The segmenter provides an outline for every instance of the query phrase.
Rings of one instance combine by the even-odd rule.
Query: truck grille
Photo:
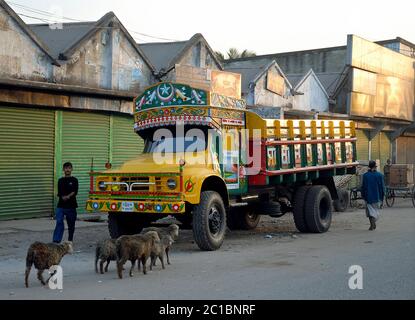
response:
[[[152,185],[149,177],[124,177],[120,179],[120,181],[129,185],[130,190],[127,190],[127,186],[126,185],[122,185],[119,187],[121,187],[120,191],[142,192],[146,192],[150,191],[150,188]]]

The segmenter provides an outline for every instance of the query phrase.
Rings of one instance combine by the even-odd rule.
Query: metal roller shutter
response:
[[[81,112],[68,112],[63,112],[62,127],[62,152],[61,163],[57,165],[61,168],[63,163],[70,161],[74,167],[73,174],[79,181],[79,190],[77,198],[79,208],[78,209],[79,214],[85,212],[85,204],[89,191],[89,174],[91,167],[91,159],[94,158],[94,171],[100,171],[105,170],[105,165],[109,158],[109,115]]]
[[[367,136],[363,130],[356,130],[357,144],[357,159],[360,160],[367,161],[369,156],[369,151],[368,153],[369,147],[369,141]]]
[[[118,167],[128,160],[132,159],[136,157],[142,152],[144,145],[143,140],[135,133],[133,128],[134,124],[133,116],[116,115],[112,115],[112,164],[114,168]]]
[[[375,160],[375,161],[379,159],[380,161],[380,133],[378,133],[371,141],[371,159],[369,160]]]
[[[54,111],[37,109],[0,107],[0,219],[7,219],[49,216],[53,214],[53,201],[54,161],[54,133],[55,115]]]
[[[415,164],[415,137],[409,137],[411,136],[406,137],[402,136],[397,139],[397,163],[406,164]]]

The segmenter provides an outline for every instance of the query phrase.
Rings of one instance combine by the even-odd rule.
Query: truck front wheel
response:
[[[210,251],[216,250],[220,248],[224,240],[226,228],[226,213],[223,201],[221,197],[217,192],[211,191],[202,192],[199,205],[195,206],[193,212],[193,233],[195,241],[201,250]]]
[[[306,195],[305,200],[304,209],[305,207],[305,218],[306,222],[309,232],[316,233],[322,233],[326,232],[330,228],[332,217],[332,199],[329,190],[325,186],[315,185],[310,188]]]

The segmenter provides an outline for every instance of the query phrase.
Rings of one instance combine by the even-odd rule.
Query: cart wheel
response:
[[[412,196],[412,203],[415,208],[415,186],[413,187]]]
[[[394,190],[388,190],[386,196],[386,203],[388,207],[392,207],[394,205],[395,199],[395,195],[393,191]]]

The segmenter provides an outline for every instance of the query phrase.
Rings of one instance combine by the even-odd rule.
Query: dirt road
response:
[[[162,271],[160,265],[147,275],[136,272],[133,278],[118,279],[115,270],[115,264],[111,263],[109,272],[104,275],[95,274],[93,265],[95,244],[97,240],[107,237],[106,223],[79,223],[76,233],[74,255],[64,257],[62,264],[64,275],[63,290],[51,290],[40,285],[33,270],[30,279],[30,288],[26,289],[23,282],[27,247],[34,241],[50,241],[54,221],[39,219],[30,225],[26,222],[0,222],[0,299],[239,299],[415,299],[415,210],[409,202],[400,200],[392,209],[384,209],[376,231],[369,233],[367,220],[362,209],[334,215],[331,230],[325,234],[301,234],[296,232],[291,214],[279,219],[263,217],[260,226],[252,231],[229,232],[222,248],[214,252],[201,252],[193,241],[191,231],[183,231],[171,254],[172,264]],[[348,270],[353,264],[363,267],[362,289],[351,290],[348,285],[351,275]]]

